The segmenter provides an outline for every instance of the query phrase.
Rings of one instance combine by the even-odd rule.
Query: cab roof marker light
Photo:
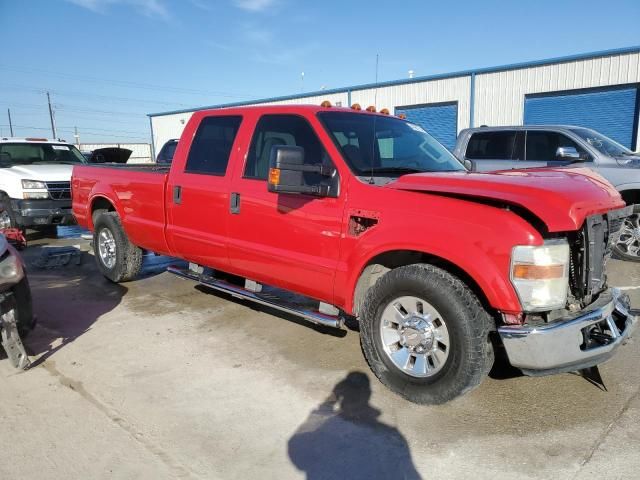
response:
[[[397,118],[404,120],[407,118],[406,115],[407,114],[401,113],[397,115]]]
[[[373,105],[371,105],[366,108],[366,111],[374,113],[376,112],[376,107]]]
[[[322,102],[320,106],[323,108],[331,108],[332,106],[331,102],[327,100],[326,100]]]
[[[388,109],[386,108],[382,108],[384,109],[381,109],[379,113],[385,115],[389,115],[390,113]]]
[[[362,109],[361,105],[357,103],[355,103],[351,105],[351,109],[358,111],[361,111]]]

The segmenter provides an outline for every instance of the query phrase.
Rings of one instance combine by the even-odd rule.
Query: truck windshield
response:
[[[30,164],[74,164],[87,163],[84,157],[73,145],[63,144],[48,144],[44,143],[40,144],[30,143],[0,143],[0,167],[9,167]]]
[[[340,150],[345,160],[353,172],[359,176],[382,176],[386,177],[397,176],[409,173],[453,171],[465,171],[465,167],[441,144],[419,126],[395,117],[346,112],[319,112],[318,117]]]
[[[585,128],[576,128],[571,131],[582,138],[601,153],[613,157],[620,157],[632,155],[634,154],[622,145],[607,137],[593,130]]]

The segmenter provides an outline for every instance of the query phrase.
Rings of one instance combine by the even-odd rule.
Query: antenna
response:
[[[373,124],[372,147],[371,156],[370,175],[369,184],[375,184],[373,175],[375,152],[375,148],[377,140],[376,137],[376,127],[377,115],[374,115]],[[374,108],[377,104],[378,82],[379,58],[379,53],[376,54],[375,79],[374,102]]]

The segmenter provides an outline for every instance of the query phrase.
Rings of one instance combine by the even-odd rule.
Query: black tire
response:
[[[20,228],[17,221],[15,213],[12,207],[10,198],[3,193],[0,197],[0,213],[6,212],[10,220],[10,228]]]
[[[132,280],[138,275],[142,265],[142,250],[130,242],[121,224],[118,214],[115,212],[105,212],[98,215],[94,224],[93,245],[94,254],[98,268],[105,277],[116,283],[124,282]],[[100,233],[104,230],[108,230],[115,241],[115,261],[114,265],[110,267],[105,264],[100,254],[99,244],[99,240]]]
[[[13,287],[13,292],[16,302],[16,322],[19,335],[24,339],[35,326],[36,320],[33,313],[31,292],[26,275],[18,284]]]
[[[637,255],[630,254],[623,248],[618,244],[614,245],[614,250],[616,257],[626,261],[636,262],[640,262],[640,249]],[[640,226],[640,204],[635,204],[633,207],[633,214],[628,221],[634,222],[634,226]],[[620,239],[624,238],[622,235]]]
[[[488,334],[495,329],[495,324],[472,291],[460,280],[442,269],[426,264],[415,264],[394,269],[382,276],[366,294],[360,319],[362,349],[372,371],[385,386],[412,402],[420,404],[443,404],[477,387],[493,366],[494,350]],[[382,314],[385,308],[393,299],[403,296],[416,296],[430,303],[440,314],[448,329],[450,344],[448,356],[441,369],[431,377],[419,378],[409,375],[396,366],[384,351],[379,332]]]

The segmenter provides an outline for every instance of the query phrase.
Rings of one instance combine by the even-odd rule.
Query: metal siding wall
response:
[[[114,142],[112,143],[80,143],[80,151],[92,151],[100,148],[117,147],[128,149],[132,151],[131,157],[129,159],[130,163],[151,163],[151,145],[143,143],[120,143]]]
[[[353,90],[351,96],[351,102],[360,104],[363,108],[376,103],[377,109],[387,108],[393,113],[398,106],[407,107],[413,105],[458,102],[457,115],[457,132],[469,126],[470,96],[470,76],[464,76],[445,79],[382,87],[377,90],[377,103],[375,89]]]
[[[151,117],[151,123],[153,132],[154,148],[157,155],[163,146],[168,140],[180,137],[185,126],[193,112],[175,114]]]
[[[487,125],[491,126],[504,125],[522,125],[524,117],[524,96],[529,94],[578,89],[603,87],[616,85],[640,83],[640,53],[629,53],[564,63],[482,74],[477,74],[476,81],[474,126]]]
[[[451,151],[454,149],[457,137],[457,103],[449,103],[451,104],[431,105],[427,105],[418,107],[402,108],[396,108],[396,114],[403,113],[406,115],[408,120],[421,126],[437,139],[441,143]]]
[[[623,89],[619,88],[594,91],[570,92],[525,98],[524,115],[524,125],[543,124],[568,124],[592,128],[630,148],[634,148],[635,124],[638,88],[633,87]]]

